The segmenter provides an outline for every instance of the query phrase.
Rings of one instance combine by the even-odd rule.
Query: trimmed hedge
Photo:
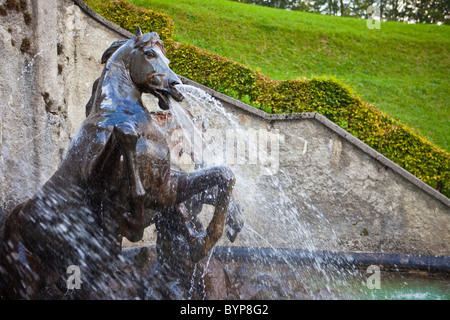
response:
[[[317,77],[310,79],[303,79],[276,81],[249,67],[186,43],[179,43],[172,40],[173,32],[173,21],[168,17],[143,8],[138,8],[123,0],[84,0],[88,5],[109,20],[132,32],[139,24],[144,32],[157,31],[165,43],[172,68],[175,72],[208,87],[239,99],[271,113],[317,112],[325,116],[365,143],[445,195],[450,198],[450,154],[425,139],[417,132],[366,103],[356,96],[349,87],[335,78],[325,77]]]
[[[179,43],[172,40],[166,43],[168,57],[171,62],[171,69],[177,73],[217,91],[233,96],[239,97],[245,94],[249,94],[254,89],[258,73],[246,66],[238,63],[232,60],[207,51],[186,43]]]
[[[174,26],[173,20],[168,16],[166,14],[143,8],[139,8],[124,0],[83,0],[85,3],[98,13],[110,21],[131,32],[134,33],[138,25],[144,30],[156,31],[163,41],[173,38]]]

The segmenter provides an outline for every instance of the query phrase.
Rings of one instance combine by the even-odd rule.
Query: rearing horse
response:
[[[111,272],[110,267],[121,251],[121,240],[123,236],[132,241],[140,240],[153,210],[161,212],[191,198],[195,195],[217,186],[218,190],[215,211],[206,233],[204,250],[208,252],[223,233],[227,209],[235,180],[233,173],[228,167],[221,166],[185,174],[173,174],[170,169],[170,151],[164,135],[143,104],[141,97],[142,93],[151,93],[159,99],[159,106],[163,109],[169,109],[169,96],[180,102],[183,98],[175,86],[181,82],[169,67],[162,41],[155,32],[145,34],[138,28],[134,37],[128,40],[117,40],[105,53],[102,60],[106,65],[94,89],[89,106],[89,114],[73,141],[64,160],[58,170],[33,197],[18,206],[6,217],[0,251],[0,298],[35,298],[39,288],[48,283],[63,283],[60,288],[64,289],[67,268],[72,265],[80,266],[83,288],[87,294],[107,290],[101,279],[103,274]]]

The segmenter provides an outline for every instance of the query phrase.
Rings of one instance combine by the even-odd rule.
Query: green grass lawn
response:
[[[247,65],[258,70],[276,80],[291,79],[324,75],[335,76],[350,85],[363,100],[373,104],[382,111],[417,129],[423,135],[444,149],[450,152],[450,114],[449,109],[450,87],[450,26],[424,25],[411,25],[395,22],[383,22],[380,29],[368,29],[366,20],[337,17],[276,9],[223,0],[129,0],[133,4],[166,13],[175,20],[175,41],[190,43]]]

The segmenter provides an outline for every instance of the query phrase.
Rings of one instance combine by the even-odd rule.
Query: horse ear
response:
[[[135,33],[136,38],[140,40],[141,37],[142,39],[143,35],[142,31],[140,27],[141,26],[138,26]]]

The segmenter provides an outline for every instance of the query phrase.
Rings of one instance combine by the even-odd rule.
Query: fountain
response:
[[[244,139],[251,158],[259,149],[258,158],[262,175],[276,170],[276,140],[269,134],[272,149],[269,155],[265,132],[259,132],[258,142],[252,137],[256,132],[248,132],[210,96],[195,87],[184,85],[169,68],[163,45],[155,33],[143,35],[139,28],[132,39],[115,41],[105,52],[101,60],[105,67],[101,76],[93,85],[91,98],[86,106],[86,119],[75,137],[61,166],[36,194],[14,208],[5,218],[1,244],[1,297],[7,299],[124,298],[151,299],[236,299],[244,296],[229,273],[245,275],[228,269],[212,255],[226,225],[226,236],[233,243],[244,226],[242,215],[243,208],[231,193],[235,176],[225,164],[234,161],[235,138]],[[157,229],[157,240],[154,252],[144,249],[136,255],[134,264],[146,269],[146,273],[135,271],[122,253],[122,237],[134,242],[142,238],[144,229],[153,224]],[[154,96],[161,111],[148,112],[141,99],[142,93],[149,93]],[[208,127],[213,122],[213,127],[232,128],[231,147],[223,153],[224,139],[217,138],[228,134]],[[246,175],[247,166],[236,169],[242,179],[242,188],[258,188]],[[250,226],[245,226],[252,236],[271,243]],[[71,287],[68,275],[72,272],[79,280]],[[262,199],[247,196],[247,207]],[[153,253],[155,262],[150,271],[147,260]],[[276,209],[280,209],[288,198],[282,195]],[[211,211],[208,218],[197,218],[203,211]],[[297,237],[309,238],[296,226]],[[207,117],[209,110],[214,110],[216,116]],[[116,272],[117,265],[121,265],[121,272]],[[252,165],[258,162],[247,158]]]
[[[71,266],[82,269],[84,288],[76,293],[84,299],[96,293],[104,296],[108,291],[104,276],[113,274],[112,267],[120,254],[122,237],[134,242],[142,238],[144,228],[154,221],[159,227],[164,242],[161,246],[160,260],[172,270],[175,264],[164,261],[179,256],[188,246],[191,260],[195,263],[207,256],[221,235],[226,222],[238,231],[241,226],[233,222],[238,212],[231,212],[228,208],[235,179],[230,169],[224,166],[218,166],[189,173],[171,171],[170,152],[165,137],[142,103],[141,96],[144,91],[158,97],[160,109],[169,109],[169,95],[179,102],[184,98],[175,86],[181,82],[169,68],[163,44],[156,33],[142,34],[139,27],[133,39],[115,41],[102,57],[105,67],[100,79],[93,85],[93,94],[87,106],[87,118],[74,139],[64,161],[56,172],[34,196],[17,206],[7,215],[4,223],[1,252],[2,290],[1,296],[5,298],[37,298],[43,286],[53,288],[53,295],[57,297],[65,290],[60,285],[64,272]],[[199,230],[187,212],[185,202],[193,201],[193,208],[199,204],[192,197],[204,193],[211,193],[215,208],[213,216],[205,232]],[[180,234],[188,235],[185,243],[175,246]],[[177,219],[182,219],[177,226],[172,226]],[[165,250],[166,245],[174,245],[169,250]]]

